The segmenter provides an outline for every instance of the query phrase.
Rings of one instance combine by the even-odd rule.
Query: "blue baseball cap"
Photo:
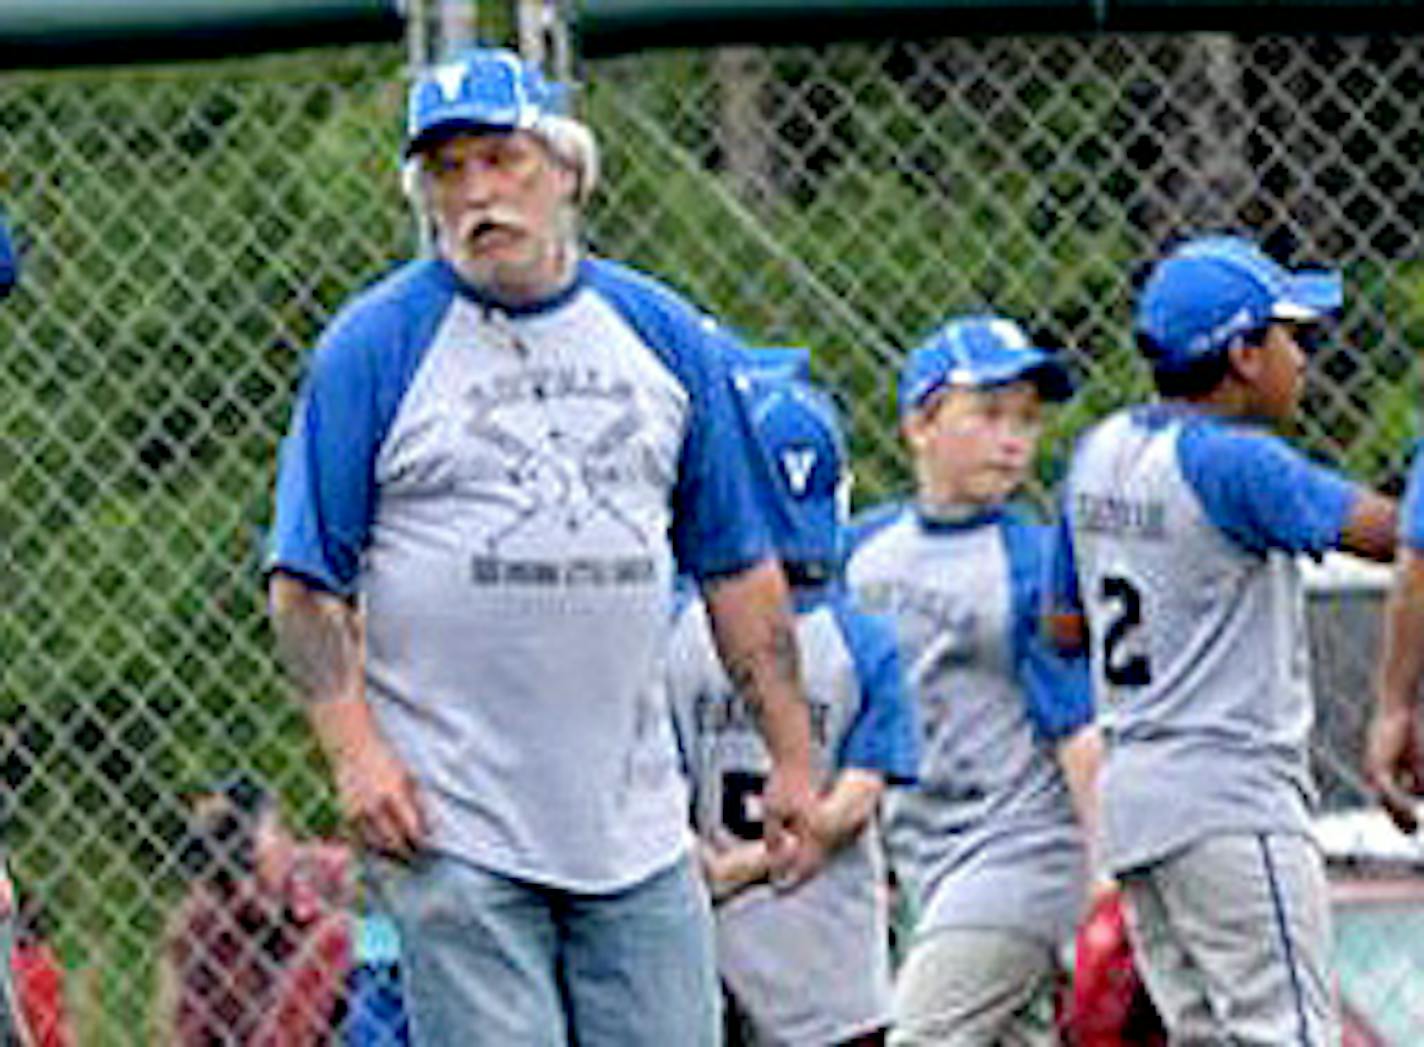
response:
[[[538,67],[505,48],[474,48],[422,71],[411,85],[408,96],[405,156],[410,156],[459,131],[484,131],[505,132],[534,129],[546,116],[565,114],[567,94],[563,85],[545,80]]]
[[[1044,401],[1064,401],[1072,395],[1074,385],[1066,368],[1055,358],[1052,350],[1035,345],[1017,322],[1004,317],[986,314],[951,319],[909,353],[902,368],[899,389],[900,411],[902,415],[921,407],[932,394],[945,387],[978,389],[1024,380],[1033,381]]]
[[[6,297],[15,287],[19,278],[19,262],[8,230],[4,222],[0,219],[0,299]]]
[[[1336,315],[1344,302],[1341,274],[1326,270],[1290,270],[1266,255],[1256,244],[1240,236],[1208,236],[1184,242],[1156,265],[1139,294],[1135,323],[1144,352],[1155,364],[1171,368],[1222,352],[1243,334],[1264,328],[1271,322],[1317,322]]]
[[[737,376],[737,387],[743,396],[760,455],[757,472],[759,501],[779,555],[786,561],[813,564],[834,563],[840,558],[844,487],[848,472],[848,457],[836,409],[827,395],[807,382],[782,374],[740,371]]]

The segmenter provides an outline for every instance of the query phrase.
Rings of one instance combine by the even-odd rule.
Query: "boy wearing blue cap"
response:
[[[423,1043],[624,1047],[711,1044],[719,1033],[710,911],[686,839],[687,800],[665,701],[665,655],[673,576],[679,569],[698,580],[723,655],[773,753],[763,800],[770,862],[794,880],[812,869],[810,731],[799,685],[786,586],[756,505],[745,422],[728,380],[724,334],[671,290],[622,266],[581,255],[578,212],[596,183],[597,152],[591,131],[563,111],[563,91],[507,50],[477,49],[421,73],[410,88],[405,186],[432,230],[437,257],[410,263],[351,301],[329,326],[309,361],[279,462],[269,592],[278,647],[327,756],[347,815],[373,853],[378,892],[399,926],[413,1037]]]
[[[1186,242],[1160,261],[1141,290],[1136,313],[1136,338],[1152,369],[1163,402],[1120,410],[1088,432],[1077,450],[1065,490],[1068,552],[1060,588],[1066,607],[1084,610],[1106,752],[1102,790],[1106,862],[1128,898],[1135,946],[1147,985],[1175,1043],[1335,1044],[1339,1034],[1328,961],[1329,921],[1323,866],[1309,827],[1315,796],[1307,762],[1313,709],[1297,556],[1341,548],[1382,561],[1392,555],[1394,503],[1305,458],[1262,425],[1289,419],[1299,400],[1309,337],[1342,303],[1338,274],[1288,271],[1241,237],[1207,237]]]
[[[827,860],[815,879],[789,892],[774,882],[762,833],[760,798],[769,756],[754,726],[754,717],[721,668],[702,605],[693,602],[682,614],[675,629],[669,661],[672,705],[693,793],[692,813],[707,880],[716,902],[718,968],[748,1044],[881,1044],[890,1018],[890,980],[884,862],[875,815],[885,784],[908,784],[916,774],[917,748],[912,714],[905,700],[890,623],[858,611],[839,583],[843,498],[848,477],[846,454],[833,407],[817,389],[773,368],[743,369],[735,381],[746,398],[763,468],[765,512],[792,586],[804,684],[811,715],[819,794],[810,826]]]
[[[1053,998],[1061,949],[1071,940],[1091,881],[1089,856],[1097,746],[1086,660],[1061,655],[1039,630],[1053,532],[1009,503],[1027,475],[1040,433],[1044,403],[1065,400],[1072,391],[1067,373],[1051,354],[1033,344],[1016,322],[998,316],[970,316],[953,319],[909,354],[900,383],[902,430],[913,460],[916,488],[913,503],[885,506],[864,516],[849,563],[848,583],[867,608],[893,615],[901,657],[921,724],[922,753],[919,788],[893,792],[888,805],[888,836],[895,873],[918,915],[906,960],[897,977],[892,1045],[1054,1043]]]

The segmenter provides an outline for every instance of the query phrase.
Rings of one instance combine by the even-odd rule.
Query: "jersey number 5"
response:
[[[755,841],[763,838],[764,826],[762,807],[762,795],[766,779],[764,775],[740,771],[728,771],[723,774],[722,789],[722,822],[727,831],[743,841]]]
[[[1140,592],[1126,579],[1119,576],[1107,576],[1102,579],[1101,597],[1105,604],[1110,604],[1110,621],[1103,638],[1103,656],[1104,674],[1111,684],[1121,687],[1143,687],[1151,682],[1151,670],[1148,658],[1143,654],[1126,654],[1121,646],[1142,623],[1142,602]]]

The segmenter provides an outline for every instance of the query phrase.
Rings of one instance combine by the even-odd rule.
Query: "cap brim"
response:
[[[1075,388],[1071,373],[1056,360],[1051,360],[1039,369],[1034,381],[1038,383],[1038,394],[1050,403],[1061,403],[1073,397]]]
[[[1024,376],[1035,383],[1043,400],[1050,402],[1062,402],[1071,398],[1076,389],[1070,372],[1059,361],[1050,359],[1027,372]]]
[[[1059,402],[1069,399],[1074,391],[1074,384],[1068,370],[1046,349],[1035,345],[1034,352],[1042,358],[995,374],[986,374],[978,386],[985,387],[1007,384],[1018,381],[1029,381],[1035,385],[1042,399],[1049,402]]]
[[[971,389],[986,389],[1022,381],[1032,382],[1044,402],[1062,402],[1071,398],[1075,390],[1075,385],[1069,372],[1056,358],[1049,357],[1024,365],[996,371],[992,370],[964,376],[969,380],[956,380],[955,375],[944,375],[922,380],[901,396],[901,416],[919,409],[934,395],[942,389],[952,388]]]
[[[1272,318],[1279,320],[1305,322],[1324,319],[1339,313],[1343,305],[1343,281],[1340,273],[1328,271],[1310,271],[1293,273],[1282,297],[1272,306]]]
[[[409,140],[404,147],[404,156],[409,157],[425,151],[459,133],[488,134],[510,134],[521,128],[517,124],[473,115],[455,115],[425,127],[420,133]]]

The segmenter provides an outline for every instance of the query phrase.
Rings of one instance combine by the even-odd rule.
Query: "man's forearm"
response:
[[[342,598],[315,590],[293,577],[276,573],[269,586],[269,602],[279,658],[300,699],[311,706],[362,697],[362,631],[358,612]]]
[[[766,637],[729,654],[728,670],[736,691],[755,710],[766,744],[775,760],[809,760],[810,738],[808,713],[801,686],[797,650],[788,615],[766,624]]]
[[[774,760],[809,762],[810,746],[809,722],[801,685],[799,659],[786,585],[779,566],[772,560],[709,586],[705,599],[721,659],[737,694],[746,702],[756,716]]]
[[[1417,698],[1421,680],[1424,676],[1424,554],[1406,549],[1401,554],[1396,570],[1395,582],[1385,606],[1381,663],[1376,692],[1377,707],[1383,712],[1412,709]]]

